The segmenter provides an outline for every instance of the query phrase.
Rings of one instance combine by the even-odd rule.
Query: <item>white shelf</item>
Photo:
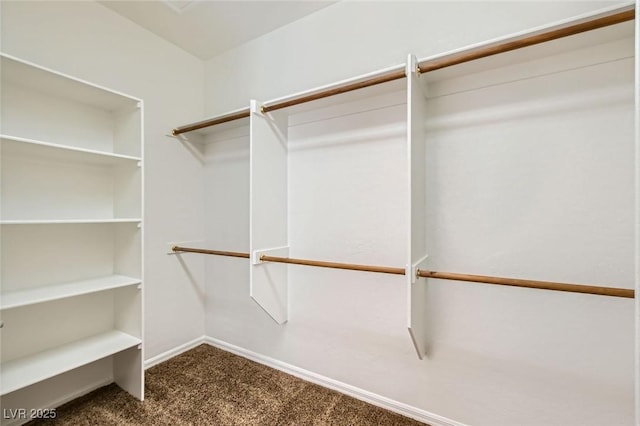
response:
[[[141,216],[141,188],[142,170],[137,166],[141,163],[140,158],[107,153],[83,148],[75,148],[5,135],[0,138],[2,158],[2,191],[3,199],[0,223],[43,222],[54,220],[58,223],[76,222],[99,222],[116,219],[121,222],[137,218]]]
[[[113,330],[55,348],[38,353],[34,355],[1,364],[2,377],[0,394],[3,395],[90,363],[140,344],[141,340],[120,331]]]
[[[43,142],[63,146],[72,146],[91,151],[123,154],[125,158],[129,156],[140,157],[142,152],[140,141],[142,134],[142,101],[38,66],[6,55],[0,55],[2,70],[2,107],[3,133],[38,142]]]
[[[4,54],[0,54],[2,69],[2,75],[3,83],[11,83],[29,87],[35,87],[52,96],[112,111],[131,104],[135,104],[141,100],[113,90],[87,82],[29,62]]]
[[[15,291],[8,292],[2,295],[2,299],[0,303],[0,309],[4,310],[24,306],[82,295],[102,291],[128,286],[140,284],[142,280],[134,278],[118,275],[110,276],[53,285],[38,287]]]
[[[93,164],[103,164],[108,165],[121,164],[125,162],[133,162],[141,161],[140,157],[131,156],[64,145],[10,135],[0,134],[0,139],[2,142],[2,151],[3,155],[37,156],[68,161],[78,161]]]
[[[71,219],[33,220],[4,220],[0,221],[0,225],[36,225],[59,224],[97,224],[120,223],[134,223],[141,222],[141,218],[115,218],[113,219]]]

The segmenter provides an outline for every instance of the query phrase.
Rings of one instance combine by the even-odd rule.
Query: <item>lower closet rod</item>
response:
[[[342,263],[321,261],[272,256],[262,255],[259,260],[263,261],[293,264],[311,266],[341,269],[393,274],[400,275],[405,275],[405,268],[399,268],[379,266],[363,265],[358,264]]]
[[[460,281],[472,282],[484,284],[501,285],[529,288],[549,290],[582,293],[606,296],[633,298],[635,297],[635,291],[631,289],[608,287],[575,284],[521,279],[499,277],[475,275],[422,270],[418,270],[418,276],[428,278],[442,279]]]
[[[421,270],[417,270],[418,277],[448,280],[472,282],[493,285],[502,285],[546,290],[570,292],[614,297],[635,298],[635,291],[631,289],[564,283],[533,280],[465,274]],[[342,269],[401,275],[405,275],[405,269],[401,268],[331,262],[262,255],[259,260],[263,261]],[[236,257],[250,258],[249,253],[211,250],[173,246],[172,251],[177,252],[187,252]]]

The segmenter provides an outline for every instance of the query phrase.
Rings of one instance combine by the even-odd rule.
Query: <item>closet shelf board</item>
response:
[[[140,157],[131,156],[64,145],[10,135],[0,135],[2,143],[2,151],[3,155],[9,155],[29,157],[42,157],[52,160],[75,162],[81,162],[87,164],[114,165],[128,164],[141,161]]]
[[[0,309],[8,309],[67,298],[97,292],[123,287],[140,284],[140,279],[119,275],[109,276],[65,283],[31,288],[9,292],[2,294],[2,300],[0,304]]]
[[[0,225],[36,225],[59,224],[98,224],[121,223],[134,223],[141,222],[141,218],[111,218],[109,219],[53,219],[49,220],[45,219],[39,220],[4,220],[0,221]]]
[[[61,73],[3,53],[0,57],[2,66],[2,78],[3,84],[17,84],[21,86],[38,88],[51,96],[81,103],[106,110],[113,111],[125,106],[137,104],[141,100],[116,91],[76,78]]]
[[[38,353],[34,355],[7,362],[2,364],[2,375],[1,394],[3,395],[82,366],[133,347],[141,343],[141,340],[120,331],[113,330]]]

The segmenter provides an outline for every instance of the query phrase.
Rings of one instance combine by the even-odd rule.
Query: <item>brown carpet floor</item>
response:
[[[302,425],[421,425],[421,423],[300,379],[208,345],[202,345],[147,370],[145,375],[146,387],[145,402],[140,402],[113,384],[102,388],[58,408],[56,420],[32,421],[29,425],[160,425]]]

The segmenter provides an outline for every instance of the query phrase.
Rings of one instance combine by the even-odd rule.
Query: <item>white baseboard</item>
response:
[[[405,416],[428,424],[432,426],[467,426],[461,423],[435,414],[347,384],[289,364],[208,336],[203,336],[181,345],[147,360],[144,363],[146,369],[165,361],[204,343],[208,344],[234,354],[295,376],[299,378],[342,393],[371,404]]]
[[[204,342],[210,345],[292,375],[299,378],[342,393],[357,399],[433,426],[465,426],[464,424],[406,404],[391,399],[338,381],[289,364],[251,351],[205,335]]]
[[[206,336],[202,336],[188,342],[173,348],[165,352],[155,356],[149,359],[144,361],[144,368],[145,370],[189,350],[204,343],[205,343]]]

